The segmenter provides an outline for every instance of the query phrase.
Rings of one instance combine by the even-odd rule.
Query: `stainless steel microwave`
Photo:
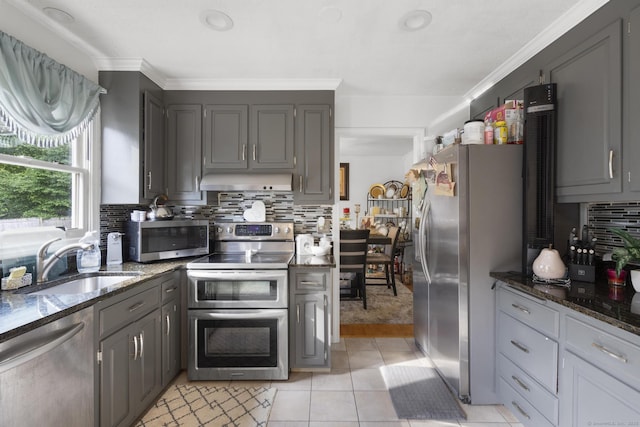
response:
[[[209,220],[164,220],[162,221],[149,221],[135,222],[131,221],[127,222],[128,254],[129,261],[146,262],[209,254]]]

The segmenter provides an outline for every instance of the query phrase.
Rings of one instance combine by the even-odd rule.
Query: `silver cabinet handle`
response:
[[[246,160],[246,144],[243,144],[242,149],[242,159],[243,161]]]
[[[132,312],[138,309],[144,305],[144,302],[140,302],[136,304],[135,304],[129,308],[129,312]]]
[[[165,293],[171,293],[177,289],[177,287],[171,287],[173,288],[169,288],[165,290]]]
[[[302,285],[309,286],[309,285],[314,286],[319,286],[320,284],[319,282],[309,281],[300,281],[301,286]]]
[[[148,189],[151,190],[152,174],[152,173],[150,170],[148,173]]]
[[[299,325],[300,321],[300,305],[298,305],[300,304],[296,305],[296,310],[297,322]]]
[[[256,161],[257,155],[257,148],[256,144],[253,145],[252,156],[254,161]]]
[[[134,336],[133,338],[134,348],[134,361],[137,360],[138,356],[138,336]]]
[[[528,419],[530,419],[530,416],[514,401],[512,401],[512,405],[525,417]]]
[[[303,191],[303,177],[301,174],[299,177],[299,192],[302,193]]]
[[[169,315],[165,315],[167,316],[165,317],[167,329],[166,334],[168,337],[170,334],[170,317]]]
[[[200,191],[199,186],[200,188],[200,178],[201,177],[197,176],[195,178],[195,191]]]
[[[614,153],[613,149],[610,149],[609,152],[609,178],[612,179],[613,179],[613,157]]]
[[[142,331],[139,335],[140,343],[140,347],[139,358],[143,359],[142,358],[144,353],[144,336]]]
[[[510,343],[520,350],[526,353],[529,353],[529,349],[524,346],[516,341],[512,340],[511,339]]]
[[[514,375],[512,375],[512,379],[523,389],[527,391],[530,391],[529,387],[517,377]]]
[[[513,307],[525,313],[526,314],[530,315],[531,314],[529,310],[515,303],[512,303],[512,307]]]
[[[628,362],[627,358],[612,351],[601,345],[594,342],[592,344],[593,348],[594,347],[605,354],[624,363],[628,363]]]

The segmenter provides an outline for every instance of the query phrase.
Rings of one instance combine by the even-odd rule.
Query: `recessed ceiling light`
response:
[[[229,30],[233,28],[234,24],[231,18],[226,14],[218,10],[206,10],[200,13],[200,20],[202,24],[214,30],[219,31],[225,31]]]
[[[402,30],[407,31],[416,31],[422,29],[426,27],[430,24],[432,20],[432,16],[430,12],[423,10],[415,10],[407,13],[401,18],[399,22],[399,26]]]
[[[60,23],[71,23],[75,21],[75,18],[70,14],[60,9],[51,7],[46,7],[42,9],[45,14],[52,19]]]

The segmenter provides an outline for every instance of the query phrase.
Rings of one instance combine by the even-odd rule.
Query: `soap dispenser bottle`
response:
[[[92,244],[91,248],[87,250],[78,250],[76,259],[77,267],[79,273],[90,273],[99,271],[101,264],[101,253],[99,245],[99,233],[96,231],[89,231],[78,241],[81,243]]]

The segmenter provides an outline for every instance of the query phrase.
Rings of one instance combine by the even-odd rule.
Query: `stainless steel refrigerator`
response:
[[[495,383],[495,298],[492,287],[494,280],[488,275],[492,271],[520,271],[522,247],[522,168],[523,156],[522,145],[457,145],[446,148],[432,157],[440,164],[450,164],[451,173],[449,180],[455,183],[452,195],[437,195],[436,183],[429,183],[419,215],[419,227],[414,233],[413,277],[414,297],[414,331],[416,344],[430,358],[442,377],[462,401],[473,404],[498,404]]]

